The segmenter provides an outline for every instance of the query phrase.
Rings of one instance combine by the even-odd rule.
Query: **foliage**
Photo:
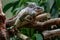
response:
[[[36,2],[37,5],[44,7],[46,13],[47,12],[51,14],[52,18],[56,18],[56,17],[59,17],[59,10],[60,10],[60,0],[17,0],[16,2],[12,2],[5,5],[5,7],[3,8],[4,14],[9,8],[14,7],[11,9],[11,11],[13,13],[13,15],[17,14],[20,10],[23,9],[24,7],[26,7],[25,5],[26,5],[26,2]],[[35,36],[37,39],[36,40],[40,40],[40,38],[41,38],[41,40],[43,40],[42,35],[41,34],[37,34],[35,29],[34,29],[33,28],[31,29],[31,28],[22,28],[22,29],[19,29],[21,33],[25,34],[26,35],[31,38],[31,40],[33,40]],[[18,38],[17,37],[14,37],[15,38],[15,40],[18,40]],[[33,36],[33,35],[35,35]],[[41,37],[39,38],[39,37]],[[40,33],[40,32],[39,32]],[[17,39],[16,38],[17,38]]]

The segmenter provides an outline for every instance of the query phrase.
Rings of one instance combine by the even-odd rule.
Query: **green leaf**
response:
[[[15,10],[13,9],[17,9],[16,8],[19,3],[19,1],[17,1],[13,3],[13,7],[11,11],[12,12]]]
[[[55,0],[56,5],[59,9],[60,7],[60,0]]]
[[[54,0],[47,0],[46,9],[47,12],[51,12],[50,11],[54,3]]]
[[[41,34],[34,34],[35,40],[43,40],[43,38]]]
[[[13,11],[16,7],[16,5],[20,2],[19,1],[13,2],[12,2],[5,5],[3,9],[4,14],[9,8],[13,7],[12,10]]]
[[[60,12],[56,9],[53,9],[51,13],[52,18],[58,18],[58,13]]]
[[[13,6],[13,3],[8,3],[8,4],[4,6],[3,11],[4,13],[10,8]]]

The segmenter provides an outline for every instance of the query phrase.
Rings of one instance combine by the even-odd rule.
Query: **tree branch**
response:
[[[43,29],[46,30],[53,25],[60,25],[60,18],[54,18],[56,19],[51,19],[47,21],[43,22],[36,22],[35,25],[34,23],[32,28],[37,28],[43,30]]]
[[[26,36],[26,35],[19,33],[15,34],[20,38],[24,40],[30,40],[29,37]]]
[[[60,36],[60,29],[57,29],[53,30],[47,30],[42,32],[42,33],[44,37],[44,39],[51,38],[51,37]]]
[[[36,15],[36,20],[40,20],[46,18],[46,19],[51,18],[51,15],[48,13],[43,13],[45,14],[41,14],[37,16]]]
[[[2,0],[0,0],[0,40],[9,40],[9,36],[6,29],[6,17],[2,10]]]
[[[36,22],[34,20],[38,21],[37,20],[46,18],[50,18],[50,14],[46,13],[44,14],[43,14],[36,16],[37,17],[33,19],[33,20],[29,21],[26,20],[21,23],[23,24],[19,23],[18,25],[15,26],[21,26],[26,25],[26,24]],[[13,18],[11,18],[6,21],[6,26],[13,26],[15,22],[16,18],[16,16]],[[17,28],[19,27],[15,27]],[[18,15],[17,14],[17,16],[18,16]],[[48,17],[48,15],[49,15],[49,16]],[[20,24],[21,24],[22,25],[20,25]]]
[[[30,40],[29,37],[21,33],[17,30],[15,29],[13,29],[8,32],[13,33],[11,34],[15,35],[23,40]]]

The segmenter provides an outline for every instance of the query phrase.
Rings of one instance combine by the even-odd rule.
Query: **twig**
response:
[[[18,30],[14,29],[9,32],[12,32],[12,34],[16,35],[23,40],[30,40],[29,37],[19,32]]]

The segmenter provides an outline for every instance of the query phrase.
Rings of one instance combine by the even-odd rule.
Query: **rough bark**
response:
[[[60,36],[60,29],[57,29],[53,30],[47,30],[42,32],[42,33],[44,37],[44,39],[51,38],[51,37]]]
[[[16,35],[23,40],[30,40],[29,37],[28,37],[25,35],[19,32],[16,32]]]
[[[44,22],[36,22],[35,25],[34,23],[32,28],[37,28],[42,30],[46,30],[53,25],[60,25],[60,18],[54,18],[56,19],[51,19]]]
[[[51,19],[44,22],[35,22],[35,23],[31,24],[33,22],[29,23],[29,25],[28,28],[38,28],[38,29],[42,29],[42,30],[52,26],[52,25],[60,25],[60,18],[54,18],[54,19]],[[24,28],[25,26],[24,24],[22,27],[21,25],[17,25],[18,26],[18,28]],[[24,22],[27,23],[27,22]],[[26,25],[28,25],[26,24]],[[21,27],[20,26],[21,26]]]
[[[42,19],[46,19],[51,18],[51,15],[48,13],[43,13],[45,14],[41,14],[37,16],[36,15],[36,20],[38,20],[38,21]]]
[[[9,40],[9,38],[6,28],[6,19],[5,15],[2,10],[2,2],[1,4],[2,0],[0,0],[0,40]]]
[[[31,39],[27,36],[21,33],[17,30],[15,29],[13,29],[8,32],[13,33],[11,34],[15,35],[23,40],[29,40]]]

